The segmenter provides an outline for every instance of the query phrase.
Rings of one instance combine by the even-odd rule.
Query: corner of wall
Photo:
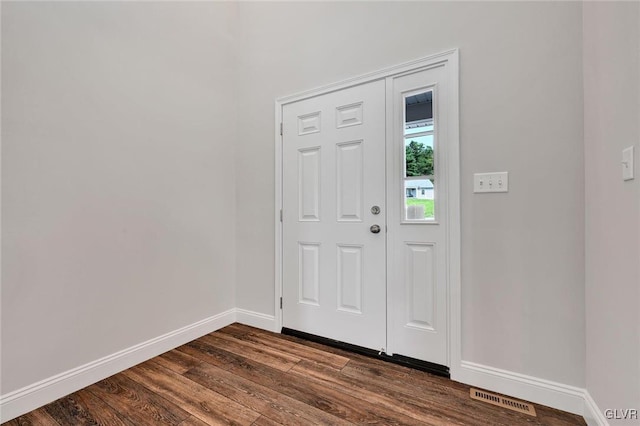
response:
[[[602,412],[587,390],[585,389],[584,394],[585,403],[583,416],[588,426],[608,426],[609,424],[607,420],[604,416]]]
[[[235,322],[236,318],[236,309],[231,309],[218,314],[112,354],[40,381],[4,395],[0,395],[0,422],[5,422],[10,420],[101,380],[191,341]]]
[[[451,379],[470,385],[479,387],[539,404],[547,406],[579,415],[584,415],[584,389],[527,375],[466,361],[462,361],[460,368],[456,369],[457,374]]]

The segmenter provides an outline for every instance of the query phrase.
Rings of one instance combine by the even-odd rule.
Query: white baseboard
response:
[[[585,412],[585,390],[581,388],[495,368],[466,361],[462,361],[460,367],[452,379],[469,385],[500,393],[521,399],[583,416]]]
[[[5,422],[60,398],[181,345],[236,322],[271,331],[278,332],[274,316],[241,309],[231,309],[216,315],[81,366],[9,393],[0,396],[0,422]],[[589,426],[608,426],[608,422],[587,391],[583,389],[534,377],[469,362],[462,361],[460,368],[456,369],[452,379],[467,384],[584,416]]]
[[[0,422],[5,422],[35,409],[133,366],[230,324],[236,321],[236,309],[231,309],[216,315],[115,353],[4,395],[0,395]]]
[[[588,426],[609,426],[609,423],[605,416],[591,396],[589,392],[585,390],[584,396],[585,398],[585,403],[584,412],[583,416]]]
[[[243,324],[266,330],[274,332],[279,332],[281,331],[276,329],[276,321],[274,315],[268,315],[252,311],[236,308],[236,321]]]

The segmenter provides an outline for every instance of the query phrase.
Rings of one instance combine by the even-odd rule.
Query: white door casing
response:
[[[331,85],[276,100],[275,106],[276,126],[276,214],[275,315],[277,332],[283,326],[327,337],[325,331],[330,330],[330,338],[376,349],[386,340],[386,353],[401,354],[448,366],[453,380],[462,372],[460,359],[460,243],[458,93],[458,50],[452,50]],[[300,299],[291,293],[290,279],[300,280],[300,272],[287,271],[288,264],[300,258],[300,250],[305,249],[306,261],[313,264],[315,253],[325,253],[312,244],[307,246],[286,247],[292,218],[299,219],[300,205],[293,205],[294,212],[290,211],[285,194],[291,178],[285,170],[292,159],[286,153],[290,132],[299,133],[298,123],[292,129],[285,119],[288,105],[374,82],[382,82],[386,95],[382,128],[386,145],[386,164],[382,164],[378,177],[387,175],[382,184],[386,191],[380,204],[383,212],[374,221],[353,222],[368,228],[372,222],[382,226],[381,237],[388,224],[386,255],[386,295],[387,317],[383,326],[387,330],[382,337],[373,329],[380,320],[368,323],[364,335],[372,338],[367,344],[349,338],[350,332],[342,332],[346,322],[337,318],[353,318],[353,312],[335,310],[339,303],[335,294],[334,312],[325,314],[331,325],[324,330],[290,327],[288,319],[292,313],[289,303]],[[436,223],[403,223],[402,177],[404,144],[399,141],[402,137],[402,96],[426,87],[433,89],[436,126]],[[369,251],[370,238],[362,243],[344,244],[343,256],[357,263],[359,249],[361,254]],[[302,156],[313,166],[312,144],[294,154]],[[432,304],[411,304],[428,294],[432,295]],[[334,245],[333,256],[334,267],[338,267],[338,247]],[[368,200],[363,199],[363,215],[369,214]],[[325,169],[327,160],[320,156],[319,170]],[[280,132],[280,124],[285,121],[284,138]],[[302,315],[299,319],[308,323],[315,323]],[[313,243],[318,241],[298,238],[304,243]],[[366,160],[362,164],[375,164],[375,160]],[[347,143],[341,148],[357,149]],[[325,130],[325,121],[320,121],[320,129]],[[349,100],[335,103],[348,106]],[[334,205],[333,222],[337,225]],[[332,334],[331,330],[337,331],[342,337]],[[373,265],[371,271],[381,271]],[[355,137],[346,142],[361,140]],[[283,207],[284,223],[280,214]],[[331,273],[337,278],[337,269]],[[319,110],[311,108],[309,114]],[[385,312],[384,305],[378,312]],[[318,207],[321,215],[324,207]],[[298,165],[298,157],[293,164]]]
[[[283,109],[283,199],[283,277],[285,284],[283,291],[284,326],[293,329],[377,350],[386,348],[386,317],[385,180],[385,81],[379,80],[285,105]],[[381,208],[380,214],[372,214],[370,208],[375,205]],[[372,234],[370,227],[377,224],[382,232]]]

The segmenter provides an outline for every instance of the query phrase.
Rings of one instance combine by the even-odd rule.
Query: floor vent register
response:
[[[477,400],[482,401],[518,412],[536,417],[536,412],[534,407],[532,404],[508,398],[499,395],[473,388],[470,388],[470,394],[471,398]]]

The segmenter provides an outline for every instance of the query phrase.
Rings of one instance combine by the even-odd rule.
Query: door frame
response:
[[[460,158],[459,135],[459,52],[457,48],[426,57],[292,95],[275,99],[275,124],[274,128],[275,152],[275,209],[274,213],[275,245],[275,272],[274,305],[275,331],[280,332],[283,320],[281,305],[281,300],[283,289],[282,273],[283,227],[281,216],[283,197],[282,177],[283,167],[282,156],[283,152],[282,145],[283,137],[281,133],[282,111],[284,105],[358,85],[425,69],[444,65],[449,79],[449,106],[447,126],[449,155],[447,161],[448,197],[447,273],[448,281],[447,307],[448,311],[448,358],[451,378],[455,380],[461,371],[461,263],[460,259],[461,243],[460,220]],[[386,144],[390,141],[389,129],[387,129]]]

